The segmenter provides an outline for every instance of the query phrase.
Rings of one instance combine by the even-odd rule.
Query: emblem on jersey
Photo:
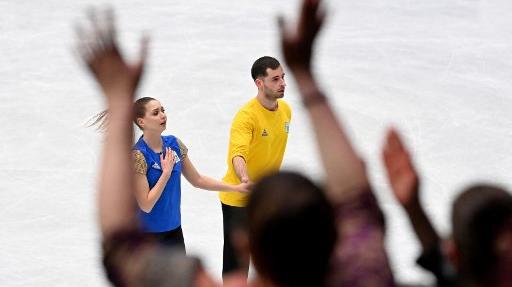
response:
[[[160,170],[161,169],[159,165],[155,162],[152,166],[152,168],[154,168]]]
[[[181,161],[181,160],[176,152],[177,151],[172,150],[172,154],[175,160],[175,164]]]
[[[268,136],[268,134],[266,130],[267,129],[263,129],[262,136]]]
[[[284,127],[286,133],[289,133],[289,122],[285,122]]]

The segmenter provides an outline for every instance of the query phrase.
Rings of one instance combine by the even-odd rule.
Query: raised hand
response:
[[[418,175],[411,160],[409,153],[403,144],[398,133],[394,129],[390,129],[387,134],[386,141],[382,154],[389,181],[394,195],[398,202],[402,205],[406,212],[417,237],[422,245],[423,252],[427,252],[439,244],[440,239],[437,233],[420,203],[419,198],[419,182]]]
[[[319,8],[320,4],[320,0],[304,0],[302,6],[298,22],[294,29],[290,30],[285,28],[285,21],[282,16],[278,17],[280,30],[282,50],[285,60],[287,64],[293,72],[304,71],[309,71],[311,66],[312,48],[315,39],[320,29],[325,17],[324,11]]]
[[[176,164],[176,159],[171,148],[167,147],[165,151],[165,155],[163,152],[160,156],[160,160],[161,164],[162,172],[164,175],[169,176],[172,172],[175,162]]]
[[[80,56],[101,87],[108,99],[112,100],[114,98],[122,96],[129,96],[133,97],[142,75],[147,53],[147,36],[142,39],[140,54],[140,59],[136,62],[132,64],[127,62],[123,57],[119,49],[116,39],[116,33],[113,12],[109,9],[100,13],[91,9],[88,14],[91,26],[86,29],[81,26],[77,26],[78,45],[77,49]]]
[[[417,206],[419,203],[418,193],[419,195],[419,182],[417,173],[413,165],[409,154],[406,148],[403,144],[398,133],[394,129],[390,129],[387,134],[386,141],[382,153],[383,158],[389,182],[395,197],[404,208],[411,208]]]

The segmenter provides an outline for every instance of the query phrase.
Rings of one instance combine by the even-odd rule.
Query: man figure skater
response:
[[[252,77],[258,89],[257,95],[242,107],[237,113],[232,123],[230,137],[227,161],[229,169],[223,179],[227,183],[248,183],[258,181],[262,176],[280,169],[287,142],[291,117],[291,110],[288,104],[282,100],[286,86],[283,69],[276,59],[265,55],[255,61],[251,70]],[[248,194],[220,192],[219,196],[222,206],[224,231],[223,266],[223,277],[230,272],[241,269],[247,273],[249,264],[248,255],[244,258],[237,256],[233,240],[233,233],[239,225],[244,222],[246,215],[246,207],[248,200]]]

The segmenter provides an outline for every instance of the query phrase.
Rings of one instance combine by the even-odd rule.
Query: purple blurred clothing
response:
[[[389,261],[384,246],[384,236],[385,230],[384,217],[370,187],[367,187],[354,194],[342,202],[335,205],[336,218],[336,222],[338,233],[338,241],[336,245],[332,260],[332,268],[329,283],[330,286],[349,286],[353,287],[362,286],[366,287],[381,286],[395,286],[394,279],[389,265]]]

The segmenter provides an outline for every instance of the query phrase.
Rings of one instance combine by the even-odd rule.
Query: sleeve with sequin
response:
[[[134,169],[136,173],[146,175],[147,171],[147,164],[145,159],[144,156],[141,151],[137,150],[133,150],[132,154],[134,163]]]

